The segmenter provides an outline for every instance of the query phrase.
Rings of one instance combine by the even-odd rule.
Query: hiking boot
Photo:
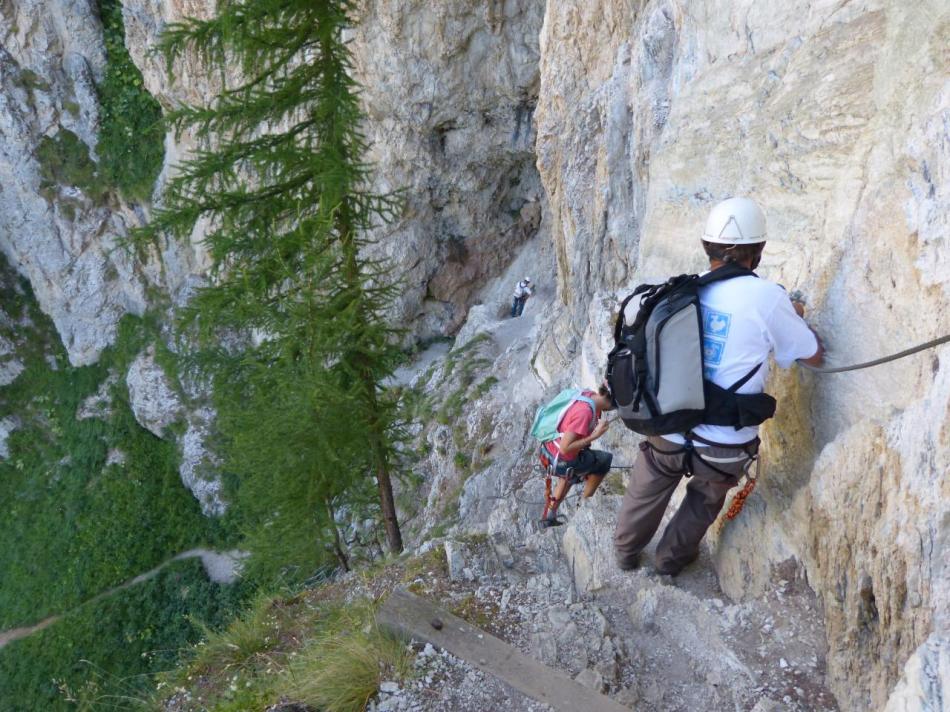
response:
[[[619,556],[615,558],[618,568],[623,571],[631,571],[640,567],[640,555],[637,554],[632,557],[620,558]]]
[[[674,564],[670,562],[659,564],[654,568],[659,575],[674,577],[681,573],[684,568],[695,561],[699,556],[698,552],[681,564]]]
[[[558,519],[556,510],[548,513],[547,517],[543,518],[538,522],[541,529],[547,529],[547,528],[560,526],[564,524],[563,520]]]

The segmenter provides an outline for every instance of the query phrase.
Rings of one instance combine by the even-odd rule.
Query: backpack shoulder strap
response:
[[[718,281],[722,281],[741,276],[750,276],[757,277],[757,274],[752,270],[737,264],[730,262],[699,277],[697,284],[699,286],[704,286]]]
[[[580,389],[577,393],[561,412],[558,417],[556,427],[559,428],[561,423],[570,407],[577,402],[582,402],[588,405],[591,409],[591,414],[590,427],[592,431],[596,417],[596,406],[591,398],[583,395]],[[560,430],[559,432],[558,439],[560,438]]]
[[[665,282],[658,284],[641,284],[633,292],[624,299],[620,306],[620,310],[615,323],[614,330],[615,343],[619,343],[625,322],[624,320],[625,310],[629,302],[636,296],[640,296],[640,308],[631,329],[636,330],[642,327],[653,307],[659,300],[672,291],[678,289],[698,279],[698,275],[690,274],[684,274],[671,277]]]
[[[759,363],[746,374],[738,380],[726,390],[730,393],[735,393],[757,373],[763,364]]]
[[[628,304],[633,298],[659,286],[650,284],[641,284],[621,302],[619,312],[615,322],[614,333],[614,339],[616,344],[620,341],[622,330],[625,320],[625,310]]]
[[[591,412],[590,429],[593,430],[595,423],[597,415],[597,410],[595,404],[591,398],[583,395],[579,395],[575,400],[575,402],[580,401],[585,403],[591,408]]]

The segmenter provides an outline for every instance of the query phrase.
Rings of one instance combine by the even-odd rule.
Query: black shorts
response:
[[[568,475],[568,469],[573,469],[574,476],[593,475],[606,475],[611,467],[613,455],[609,452],[587,448],[581,451],[573,461],[559,461],[555,472],[556,476],[564,477]]]

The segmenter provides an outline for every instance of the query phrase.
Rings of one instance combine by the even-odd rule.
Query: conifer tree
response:
[[[311,552],[287,553],[293,547],[327,546],[344,567],[348,558],[335,521],[339,506],[352,510],[369,506],[366,484],[374,481],[389,550],[403,550],[391,488],[400,437],[397,404],[381,385],[398,363],[398,332],[383,316],[395,290],[387,265],[366,258],[369,228],[392,217],[398,202],[370,190],[360,107],[343,34],[353,5],[347,0],[224,0],[212,20],[191,19],[169,26],[160,45],[169,65],[185,52],[196,52],[209,67],[217,68],[223,88],[206,105],[181,107],[167,118],[179,131],[188,127],[201,145],[169,183],[161,207],[138,237],[156,239],[165,234],[185,241],[200,224],[212,262],[211,285],[200,290],[183,312],[182,326],[201,345],[199,364],[214,373],[229,467],[239,475],[239,500],[262,560],[315,563]],[[225,337],[231,333],[244,336],[237,346]]]

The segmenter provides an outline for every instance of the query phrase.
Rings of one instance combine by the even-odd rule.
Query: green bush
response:
[[[81,190],[96,202],[102,202],[106,194],[95,163],[90,156],[88,147],[74,132],[62,128],[53,138],[46,136],[41,138],[37,151],[37,159],[40,165],[41,183],[41,191],[48,191],[59,185],[73,186]]]
[[[97,142],[98,165],[92,160],[88,147],[74,132],[62,128],[54,137],[43,136],[37,152],[42,178],[41,190],[52,200],[55,187],[61,185],[77,187],[98,204],[104,204],[110,192],[115,191],[128,200],[147,201],[150,197],[164,160],[164,130],[161,107],[144,87],[142,75],[131,59],[124,43],[124,27],[120,2],[116,0],[101,0],[100,7],[107,57],[106,72],[97,89],[100,106],[100,124]],[[19,84],[28,89],[49,89],[48,85],[29,69],[19,75]],[[75,117],[79,112],[79,105],[68,100],[62,106]],[[67,212],[74,212],[74,207],[67,203]]]
[[[83,399],[95,393],[111,372],[124,375],[132,358],[148,342],[143,321],[130,317],[124,320],[116,346],[104,353],[98,365],[79,368],[70,367],[50,321],[34,305],[29,311],[35,329],[29,330],[24,372],[10,385],[0,389],[0,407],[16,415],[22,424],[9,438],[10,458],[0,462],[0,539],[17,544],[0,548],[0,568],[4,573],[0,596],[0,627],[19,626],[68,609],[92,596],[149,569],[185,549],[224,540],[222,523],[204,518],[194,497],[182,486],[178,472],[178,453],[174,444],[158,438],[139,426],[132,413],[124,381],[120,377],[111,389],[111,414],[106,418],[75,419]],[[123,452],[125,463],[105,465],[110,447]],[[54,370],[44,355],[52,354],[58,367]]]
[[[164,131],[161,107],[144,87],[141,73],[132,61],[125,46],[125,34],[121,3],[117,0],[100,0],[99,6],[103,25],[107,59],[106,73],[98,88],[101,111],[101,122],[98,140],[99,167],[103,182],[118,190],[126,199],[145,201],[149,199],[162,165],[164,154]]]

